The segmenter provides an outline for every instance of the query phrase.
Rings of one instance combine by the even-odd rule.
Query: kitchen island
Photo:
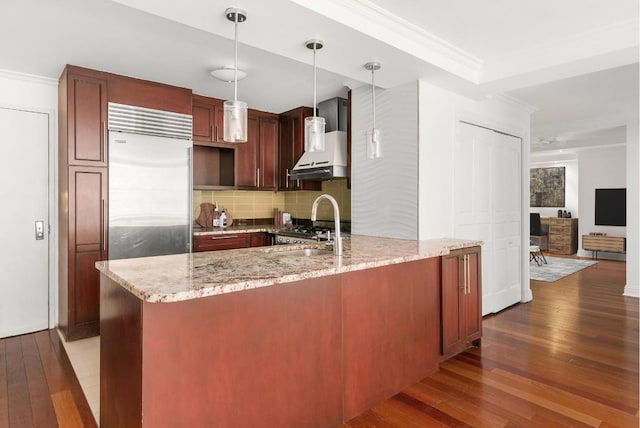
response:
[[[437,370],[440,353],[440,257],[456,249],[480,246],[480,241],[451,240],[411,241],[354,236],[344,244],[344,256],[338,257],[316,245],[317,254],[306,256],[299,246],[278,246],[100,262],[96,264],[101,273],[101,427],[155,427],[198,426],[235,427],[336,426]]]

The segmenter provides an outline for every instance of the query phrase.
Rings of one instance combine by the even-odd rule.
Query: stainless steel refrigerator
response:
[[[192,116],[119,104],[109,103],[108,112],[109,187],[108,224],[109,259],[119,259],[185,253],[191,250],[192,200]]]

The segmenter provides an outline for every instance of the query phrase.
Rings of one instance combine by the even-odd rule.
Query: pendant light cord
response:
[[[238,48],[238,17],[239,13],[237,12],[236,11],[234,20],[235,22],[235,34],[234,57],[234,101],[237,101],[237,74],[238,66],[237,68]]]
[[[316,45],[314,42],[313,53],[313,100],[314,116],[317,116],[317,112],[316,93]]]
[[[373,122],[373,130],[375,130],[376,126],[376,113],[375,92],[375,84],[374,75],[375,71],[373,66],[371,71],[372,75],[372,79],[371,77],[372,85],[372,102]]]

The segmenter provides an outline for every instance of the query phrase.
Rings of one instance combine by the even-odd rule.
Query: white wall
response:
[[[49,242],[49,323],[52,328],[57,322],[58,317],[57,310],[58,306],[57,299],[58,294],[57,257],[57,178],[57,116],[58,96],[57,81],[52,79],[18,73],[6,70],[0,70],[0,106],[42,112],[49,114],[49,123],[50,127],[49,138],[49,220],[50,227]],[[6,176],[5,172],[0,169],[0,180],[8,183],[12,181],[12,177]],[[24,167],[29,168],[29,164]]]
[[[57,111],[58,100],[57,81],[52,79],[12,72],[5,70],[0,70],[0,103],[5,107],[16,107],[27,108],[51,111]]]
[[[418,236],[418,110],[418,96],[417,83],[413,82],[398,87],[376,92],[376,126],[382,130],[383,157],[378,159],[367,159],[364,143],[365,130],[372,128],[371,87],[365,85],[352,91],[352,177],[351,200],[352,233],[363,235],[415,240]]]
[[[590,257],[592,252],[582,250],[582,241],[581,236],[594,232],[606,233],[611,236],[626,236],[626,227],[612,226],[595,226],[595,188],[622,188],[627,187],[627,173],[626,146],[615,146],[581,150],[578,154],[579,174],[579,224],[578,228],[579,240],[578,256]],[[601,253],[602,258],[625,259],[624,255]]]
[[[638,113],[636,109],[634,119],[631,123],[627,125],[627,142],[626,146],[627,174],[627,262],[625,295],[630,296],[640,297],[640,182],[640,155],[639,144]]]
[[[579,217],[579,187],[578,164],[577,160],[568,160],[553,162],[536,162],[532,157],[530,165],[530,168],[565,167],[565,206],[557,208],[531,207],[529,212],[538,213],[543,217],[557,217],[558,208],[571,212],[573,218]]]
[[[454,144],[457,122],[462,120],[515,135],[523,138],[523,151],[526,155],[523,164],[523,171],[527,171],[523,179],[523,195],[528,195],[529,181],[529,141],[530,113],[516,105],[499,99],[477,101],[455,94],[424,81],[419,81],[419,106],[420,128],[419,157],[420,161],[419,180],[419,239],[428,239],[453,236],[454,231],[453,214],[453,198]],[[528,196],[523,201],[524,211],[528,213]],[[527,234],[528,238],[528,214],[527,214]]]

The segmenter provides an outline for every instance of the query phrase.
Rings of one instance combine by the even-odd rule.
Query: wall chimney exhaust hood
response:
[[[296,180],[328,180],[336,178],[347,178],[347,143],[346,132],[342,131],[334,131],[325,133],[325,150],[321,152],[304,152],[290,173],[290,178]]]

